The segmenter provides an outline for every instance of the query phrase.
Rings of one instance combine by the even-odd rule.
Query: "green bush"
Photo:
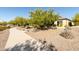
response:
[[[1,26],[0,27],[0,31],[2,31],[10,28],[11,27]]]
[[[76,13],[74,16],[72,21],[73,21],[76,26],[79,26],[79,13]]]
[[[54,21],[58,20],[59,19],[59,15],[54,12],[54,11],[50,9],[45,11],[46,10],[38,9],[30,13],[30,18],[31,16],[30,20],[31,18],[31,23],[33,27],[41,29],[46,29],[54,25]]]
[[[11,24],[19,26],[24,26],[28,25],[27,19],[22,17],[16,17],[15,19],[8,22],[8,24]]]

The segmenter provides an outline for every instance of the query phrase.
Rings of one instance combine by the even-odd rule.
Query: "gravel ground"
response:
[[[29,40],[27,39],[31,40],[29,39],[36,40],[34,39],[28,35],[23,32],[24,31],[19,30],[15,27],[16,28],[11,28],[9,32],[10,32],[8,40],[6,44],[5,49],[15,46],[17,44],[22,43],[27,40]]]
[[[0,31],[0,50],[3,50],[5,46],[9,36],[9,30],[3,30],[5,31]]]
[[[71,39],[67,38],[67,39],[60,35],[60,33],[64,32],[64,29],[63,28],[59,28],[55,30],[47,30],[35,32],[27,32],[25,33],[36,39],[46,40],[46,41],[50,43],[51,41],[53,45],[54,44],[57,49],[57,50],[62,51],[79,51],[79,27],[72,27],[71,30],[68,30],[73,34],[70,34],[74,37]],[[62,35],[64,35],[63,33]]]

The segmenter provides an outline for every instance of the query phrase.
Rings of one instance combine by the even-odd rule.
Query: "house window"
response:
[[[57,26],[59,26],[59,21],[57,21]]]

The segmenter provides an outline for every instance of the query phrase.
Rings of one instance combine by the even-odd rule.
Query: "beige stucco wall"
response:
[[[63,20],[62,23],[63,24],[62,27],[69,26],[69,22],[71,21],[67,20]]]
[[[61,27],[69,26],[69,22],[71,21],[68,20],[62,20],[62,26]],[[54,24],[57,25],[57,21],[55,21]],[[72,24],[73,25],[74,25],[73,21]]]

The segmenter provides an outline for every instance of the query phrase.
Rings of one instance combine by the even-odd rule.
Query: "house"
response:
[[[69,19],[67,18],[61,18],[53,23],[56,24],[54,25],[61,27],[71,26],[75,24]]]

